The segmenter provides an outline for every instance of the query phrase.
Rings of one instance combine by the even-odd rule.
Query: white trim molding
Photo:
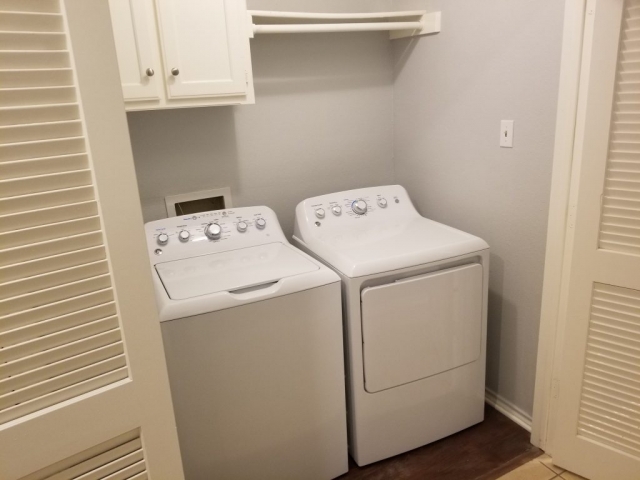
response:
[[[485,402],[494,408],[502,414],[526,430],[531,432],[532,426],[532,420],[531,416],[509,401],[497,394],[487,387],[485,390]]]
[[[569,200],[578,99],[586,7],[587,0],[566,0],[565,8],[558,101],[548,227],[537,362],[535,393],[533,410],[531,443],[546,451],[550,449],[551,430],[548,425],[552,412],[552,400],[557,391],[554,387],[554,372],[562,352],[558,351],[563,331],[559,317],[562,281],[565,273],[565,252],[567,227],[570,221],[569,214]]]

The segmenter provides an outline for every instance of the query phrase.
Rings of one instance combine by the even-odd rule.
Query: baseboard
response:
[[[485,402],[514,422],[526,430],[531,432],[532,421],[531,416],[527,414],[507,400],[497,394],[488,388],[485,388]]]

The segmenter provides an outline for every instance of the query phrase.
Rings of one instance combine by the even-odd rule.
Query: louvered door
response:
[[[566,318],[559,378],[559,395],[555,412],[551,451],[555,463],[594,480],[640,480],[640,0],[589,0],[587,7],[574,156],[568,238],[570,255],[567,297],[563,312]]]
[[[146,255],[139,202],[115,54],[107,0],[0,0],[0,479],[90,478],[181,479],[182,475],[161,339]]]

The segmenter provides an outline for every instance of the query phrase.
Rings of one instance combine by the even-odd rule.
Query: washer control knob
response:
[[[367,211],[367,204],[364,200],[360,199],[359,200],[355,200],[352,204],[352,208],[353,212],[359,215],[364,215]]]
[[[379,198],[377,201],[378,205],[382,208],[386,208],[388,204],[386,199],[384,198]]]
[[[259,218],[255,220],[255,226],[259,229],[261,230],[265,228],[266,226],[266,220],[263,218]]]
[[[316,217],[321,219],[325,217],[325,210],[322,208],[317,208],[315,211],[315,213]]]
[[[341,215],[342,211],[341,207],[339,206],[333,206],[331,210],[334,215],[337,216]]]
[[[167,245],[168,241],[169,241],[169,237],[167,234],[163,233],[162,233],[157,236],[157,243],[162,246]]]
[[[220,225],[216,223],[209,223],[205,228],[204,234],[210,239],[215,240],[220,239],[222,233],[222,229]]]
[[[237,223],[237,230],[242,233],[246,232],[248,228],[248,224],[244,221],[241,221]]]
[[[190,232],[186,230],[181,230],[178,235],[179,240],[182,242],[186,242],[189,240],[190,236]]]

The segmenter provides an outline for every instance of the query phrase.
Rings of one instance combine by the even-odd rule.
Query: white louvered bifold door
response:
[[[640,0],[588,0],[587,5],[572,179],[568,237],[568,274],[565,278],[566,300],[560,310],[566,324],[561,345],[562,357],[558,372],[558,396],[552,420],[551,454],[556,464],[594,480],[640,480]]]
[[[162,345],[144,240],[143,227],[110,21],[107,0],[0,0],[0,480],[96,478],[125,479],[181,479],[182,473]]]

